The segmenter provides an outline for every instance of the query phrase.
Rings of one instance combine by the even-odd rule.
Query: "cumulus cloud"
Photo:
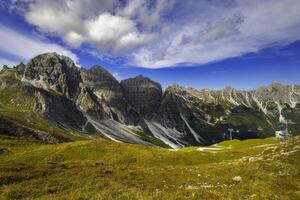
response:
[[[39,54],[49,52],[56,52],[60,54],[66,55],[74,60],[74,62],[78,62],[78,57],[73,53],[69,50],[59,45],[46,42],[38,40],[38,39],[27,36],[20,33],[7,27],[0,25],[0,39],[1,43],[0,47],[0,51],[19,59],[17,60],[26,62],[31,58]],[[2,60],[2,62],[8,61],[7,64],[10,65],[15,64],[15,61]]]
[[[98,52],[124,58],[132,65],[143,67],[154,68],[204,64],[242,55],[251,52],[257,52],[265,48],[286,45],[300,39],[300,0],[294,0],[245,0],[241,1],[237,0],[208,0],[155,0],[151,1],[143,0],[133,0],[129,1],[113,0],[109,1],[103,0],[88,0],[84,1],[76,0],[13,0],[11,7],[22,14],[27,22],[37,27],[41,32],[58,36],[71,47],[81,47],[86,44],[93,48],[93,52]]]
[[[38,27],[39,30],[46,33],[60,36],[64,41],[72,47],[78,47],[83,44],[86,43],[96,48],[104,50],[115,54],[121,52],[127,52],[132,50],[136,47],[147,42],[152,38],[151,34],[144,31],[139,30],[137,22],[129,17],[127,18],[123,16],[116,14],[118,7],[121,6],[119,1],[93,0],[86,1],[56,0],[47,1],[43,0],[30,1],[24,6],[24,0],[15,0],[12,9],[16,8],[23,7],[24,12],[22,12],[27,22]]]
[[[140,34],[136,29],[136,25],[134,21],[114,15],[108,13],[104,13],[99,15],[96,19],[89,21],[87,25],[88,34],[87,35],[90,41],[94,44],[101,48],[101,47],[112,51],[113,52],[123,51],[127,49],[131,49],[136,46],[143,43],[149,39],[150,39],[150,35]]]

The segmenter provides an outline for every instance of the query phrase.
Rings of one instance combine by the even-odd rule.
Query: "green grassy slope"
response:
[[[86,141],[81,141],[50,145],[33,140],[1,136],[0,141],[0,199],[146,199],[276,199],[300,199],[300,178],[299,174],[300,164],[300,136],[281,143],[274,138],[237,141],[228,141],[208,147],[191,147],[176,151],[172,151],[161,148],[153,148],[122,143],[114,143],[102,139]]]
[[[30,129],[42,131],[61,138],[65,138],[67,140],[75,140],[84,139],[83,135],[75,131],[61,127],[54,123],[44,118],[42,114],[33,110],[34,98],[17,88],[14,89],[11,88],[7,89],[0,90],[0,117],[13,123],[17,126],[21,126],[26,127]]]

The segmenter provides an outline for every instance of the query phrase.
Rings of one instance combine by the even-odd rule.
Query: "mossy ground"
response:
[[[110,142],[102,139],[87,141],[81,141],[50,145],[33,140],[1,136],[0,141],[0,199],[146,199],[257,199],[300,199],[300,157],[299,136],[286,142],[280,142],[274,138],[223,142],[217,145],[210,146],[208,151],[199,151],[198,147],[191,147],[176,151],[160,148],[153,148],[130,144]],[[232,180],[236,176],[241,176],[241,180]]]

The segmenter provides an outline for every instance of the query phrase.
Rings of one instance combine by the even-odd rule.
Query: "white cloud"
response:
[[[48,52],[57,52],[57,53],[65,55],[71,58],[76,62],[78,61],[78,57],[73,53],[69,50],[59,45],[46,42],[24,35],[9,28],[4,26],[0,25],[0,39],[1,43],[0,47],[0,51],[4,52],[20,59],[19,61],[27,62],[28,60],[37,55],[40,54]]]
[[[60,36],[66,43],[73,47],[78,47],[84,43],[90,44],[94,47],[112,53],[127,52],[132,50],[136,47],[147,42],[151,39],[151,35],[138,30],[136,22],[132,19],[123,17],[113,13],[113,9],[121,3],[115,0],[110,1],[100,0],[79,1],[63,0],[53,0],[49,1],[41,0],[31,1],[24,5],[17,0],[14,4],[13,9],[17,5],[25,7],[23,14],[27,22],[38,27],[39,30],[46,33]]]
[[[64,39],[65,41],[73,47],[79,47],[82,43],[84,41],[84,37],[80,34],[76,32],[72,31],[71,31],[67,33]]]
[[[130,49],[136,46],[145,42],[150,36],[143,34],[139,33],[136,29],[136,25],[134,21],[114,15],[108,13],[104,13],[99,15],[96,19],[89,21],[87,25],[88,31],[88,40],[92,42],[95,45],[101,48],[101,47],[112,51],[113,52],[124,51],[124,49]]]
[[[247,53],[256,52],[262,49],[275,46],[282,46],[291,43],[300,39],[300,1],[296,0],[291,0],[283,1],[277,0],[259,1],[254,0],[250,1],[238,1],[229,7],[224,7],[220,10],[218,6],[211,8],[203,11],[199,8],[199,13],[203,13],[210,17],[198,20],[196,13],[193,13],[194,20],[191,18],[182,24],[173,26],[153,44],[144,47],[134,52],[133,56],[135,65],[151,68],[157,68],[181,65],[196,65],[219,61],[223,59],[240,56]]]
[[[84,1],[76,0],[13,0],[12,7],[22,13],[29,24],[36,25],[41,32],[56,35],[72,47],[79,47],[83,44],[87,44],[94,48],[95,52],[99,52],[113,56],[119,56],[129,60],[132,65],[151,68],[204,64],[238,56],[270,47],[286,45],[300,39],[300,0],[294,0],[242,0],[213,0],[209,1],[205,0],[155,0],[151,1],[141,0],[122,1],[118,0],[88,0]]]

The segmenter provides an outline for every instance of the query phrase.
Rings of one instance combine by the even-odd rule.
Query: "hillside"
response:
[[[159,148],[154,148],[137,145],[111,142],[103,139],[72,142],[57,144],[44,144],[37,140],[13,137],[1,136],[0,141],[0,199],[129,199],[186,199],[190,200],[199,199],[300,199],[300,178],[299,174],[300,164],[300,140],[299,136],[283,142],[273,138],[238,141],[234,140],[207,147],[190,147],[175,151]]]

